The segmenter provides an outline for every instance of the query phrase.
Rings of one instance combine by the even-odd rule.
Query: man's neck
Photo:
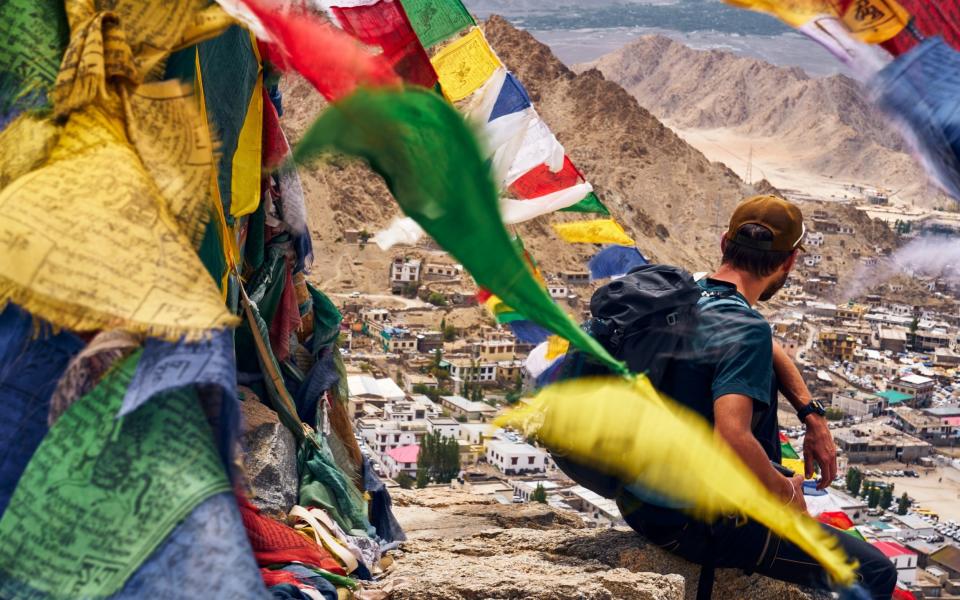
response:
[[[742,272],[724,264],[720,266],[718,270],[709,277],[712,279],[723,281],[735,285],[739,293],[742,294],[751,306],[755,305],[766,287],[765,283],[748,274]]]

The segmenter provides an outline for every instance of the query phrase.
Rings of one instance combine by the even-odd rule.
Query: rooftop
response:
[[[495,450],[500,454],[507,455],[511,454],[530,455],[545,455],[544,451],[534,447],[527,443],[522,443],[497,440],[492,440],[486,444],[488,448]]]
[[[904,376],[899,379],[902,382],[917,386],[932,383],[934,379],[920,375],[912,374]]]
[[[403,391],[392,379],[386,378],[377,379],[369,375],[348,375],[348,387],[350,396],[372,396],[386,399],[395,398],[403,398],[405,395]]]
[[[873,542],[873,546],[889,558],[892,558],[905,555],[913,555],[917,554],[896,542],[890,541],[879,541]]]
[[[924,412],[934,417],[943,418],[960,416],[960,405],[951,405],[945,406],[924,409]]]
[[[494,407],[486,403],[475,401],[471,401],[461,396],[441,396],[441,400],[454,406],[461,411],[468,412],[493,413],[498,410]]]
[[[960,571],[960,548],[954,545],[950,544],[931,554],[929,558],[945,566],[954,571]]]
[[[398,463],[416,463],[418,458],[420,446],[415,444],[413,445],[403,446],[389,450],[386,454]]]
[[[914,399],[913,395],[891,390],[881,392],[877,392],[875,395],[884,399],[891,405],[897,404]]]

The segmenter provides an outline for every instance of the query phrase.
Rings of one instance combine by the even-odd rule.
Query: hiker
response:
[[[691,353],[671,359],[659,387],[665,394],[703,415],[758,479],[791,510],[806,511],[803,488],[804,474],[786,477],[773,466],[781,461],[777,414],[777,390],[783,392],[806,427],[804,448],[807,476],[812,476],[817,462],[822,476],[817,487],[823,490],[836,477],[836,450],[820,403],[812,400],[797,368],[779,345],[773,342],[770,326],[752,306],[773,297],[786,281],[797,260],[805,232],[800,208],[775,196],[759,196],[745,200],[737,208],[721,241],[722,264],[715,273],[696,282],[702,290]],[[735,568],[798,584],[824,588],[828,586],[825,570],[795,545],[776,536],[759,523],[730,516],[707,524],[688,516],[661,497],[652,496],[633,486],[626,486],[616,499],[627,524],[656,545],[702,566],[700,598],[709,597],[714,567]],[[852,559],[858,560],[861,583],[874,598],[890,599],[898,576],[894,565],[876,548],[847,534],[824,526]]]

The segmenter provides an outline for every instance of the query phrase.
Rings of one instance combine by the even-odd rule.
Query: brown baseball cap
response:
[[[806,232],[800,208],[784,199],[773,195],[761,195],[746,199],[738,206],[732,215],[726,237],[728,241],[750,248],[767,251],[790,252],[796,249],[805,250],[801,244]],[[768,241],[755,240],[739,234],[741,227],[748,224],[759,225],[771,231],[774,240]]]

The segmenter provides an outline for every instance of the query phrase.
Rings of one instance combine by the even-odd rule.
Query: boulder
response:
[[[267,514],[282,517],[297,503],[299,483],[297,468],[297,447],[295,437],[280,421],[277,413],[260,402],[256,395],[248,390],[241,390],[243,423],[241,440],[243,452],[243,463],[248,483],[252,492],[251,502]]]

